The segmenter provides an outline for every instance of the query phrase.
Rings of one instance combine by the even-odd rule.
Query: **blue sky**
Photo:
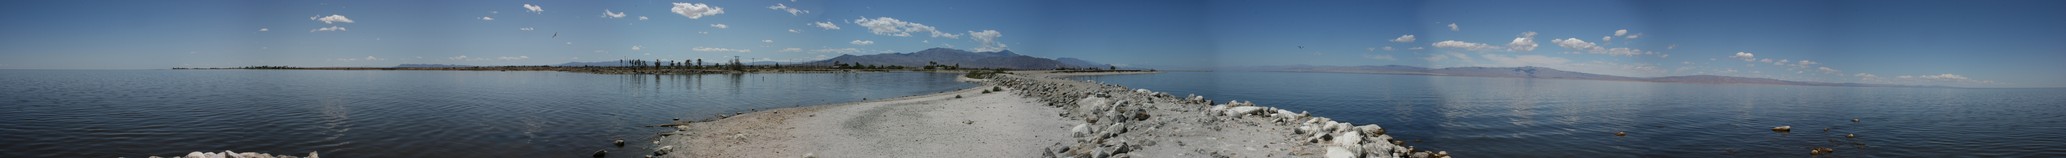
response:
[[[2054,69],[2066,67],[2066,24],[2066,1],[1498,1],[1469,0],[1389,1],[960,1],[945,0],[839,1],[807,0],[607,1],[571,0],[485,1],[122,1],[84,0],[80,1],[5,1],[0,3],[0,34],[0,69],[152,69],[174,67],[227,67],[257,65],[330,66],[389,66],[408,63],[486,65],[536,65],[623,59],[727,59],[733,56],[764,61],[807,61],[840,55],[915,51],[939,46],[973,50],[1007,50],[1042,57],[1075,57],[1099,62],[1146,67],[1199,68],[1268,65],[1407,65],[1433,67],[1490,66],[1536,66],[1623,76],[1725,75],[1811,81],[2002,87],[2066,87],[2066,74]]]

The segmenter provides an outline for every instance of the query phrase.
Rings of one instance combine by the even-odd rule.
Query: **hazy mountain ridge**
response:
[[[476,66],[468,65],[444,64],[399,64],[393,68],[443,68],[464,67],[474,67]]]
[[[1879,84],[1819,82],[1803,81],[1794,81],[1764,78],[1702,75],[1653,77],[1649,78],[1618,76],[1559,70],[1551,68],[1539,67],[1461,67],[1441,68],[1437,69],[1413,66],[1395,65],[1371,66],[1331,66],[1290,65],[1286,66],[1260,66],[1236,69],[1240,70],[1261,71],[1314,72],[1361,73],[1418,75],[1490,77],[1525,78],[1569,79],[1592,80],[1633,81],[1675,83],[1732,84],[1762,84],[1785,85],[1826,86],[1864,86],[1887,87],[1939,87],[1937,86],[1926,86]]]
[[[891,53],[864,55],[843,55],[824,60],[799,63],[797,65],[832,65],[836,63],[851,64],[857,63],[868,65],[892,65],[912,67],[918,67],[933,63],[941,65],[958,65],[963,68],[993,68],[1026,69],[1084,68],[1105,68],[1107,65],[1073,58],[1067,58],[1051,59],[1017,54],[1009,50],[993,52],[973,52],[962,50],[946,48],[932,48],[916,52],[908,53]]]

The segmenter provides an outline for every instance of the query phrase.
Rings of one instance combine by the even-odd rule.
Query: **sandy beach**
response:
[[[943,93],[837,104],[755,111],[703,122],[676,122],[675,131],[663,133],[653,153],[612,153],[646,155],[660,157],[1286,157],[1444,157],[1446,152],[1416,151],[1383,134],[1383,129],[1373,125],[1354,126],[1283,110],[1235,102],[1218,104],[1199,96],[1176,96],[1147,90],[1060,79],[1065,76],[1135,74],[1152,72],[1049,73],[1044,71],[1017,71],[988,79],[961,79],[981,84],[973,88]],[[993,88],[1003,91],[985,93]]]

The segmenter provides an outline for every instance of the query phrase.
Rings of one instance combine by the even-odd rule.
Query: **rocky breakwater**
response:
[[[1416,149],[1386,134],[1386,129],[1372,124],[1358,125],[1273,107],[1258,106],[1251,102],[1231,101],[1217,105],[1203,96],[1189,95],[1181,97],[1145,89],[1130,89],[1120,86],[1051,78],[1040,73],[1028,73],[1024,75],[998,75],[993,84],[1021,89],[1018,93],[1044,102],[1049,106],[1064,109],[1060,116],[1082,122],[1068,128],[1074,140],[1055,144],[1045,149],[1044,157],[1274,157],[1280,156],[1345,158],[1356,157],[1393,157],[1434,158],[1449,157],[1447,152]]]
[[[173,156],[168,158],[320,158],[317,152],[310,152],[306,157],[290,155],[276,155],[264,153],[250,152],[243,152],[227,151],[220,152],[203,152],[199,151],[191,152],[186,155],[180,156]],[[167,158],[169,157],[151,156],[148,158]]]

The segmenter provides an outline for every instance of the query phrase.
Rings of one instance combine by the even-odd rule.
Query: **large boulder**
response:
[[[1330,146],[1326,148],[1326,152],[1324,157],[1329,158],[1355,158],[1359,156],[1359,153],[1354,152],[1347,148],[1338,146]]]
[[[1238,115],[1251,114],[1255,114],[1265,109],[1265,107],[1247,106],[1240,106],[1234,107],[1229,108],[1221,114],[1228,115]]]
[[[1364,139],[1363,135],[1359,134],[1359,132],[1345,132],[1340,136],[1333,140],[1335,145],[1349,146],[1353,146],[1361,144]]]

